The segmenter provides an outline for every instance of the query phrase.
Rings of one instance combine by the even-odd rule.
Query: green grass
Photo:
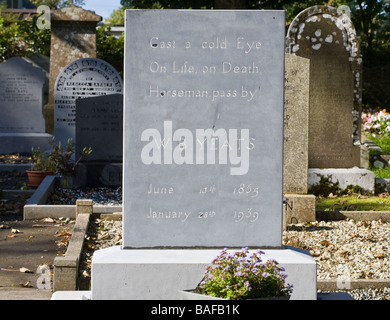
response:
[[[370,155],[390,155],[390,138],[386,136],[378,136],[374,137],[370,134],[366,134],[367,138],[369,139],[379,146],[383,151],[383,152],[375,150],[370,150]],[[390,179],[390,169],[389,167],[381,168],[376,168],[372,166],[371,165],[369,169],[375,173],[375,177],[377,178]]]
[[[390,179],[390,168],[386,167],[384,168],[380,168],[370,167],[370,170],[374,172],[375,173],[375,177],[378,178],[386,179]]]
[[[386,136],[378,136],[374,137],[371,135],[367,135],[368,140],[369,139],[382,148],[383,152],[379,153],[380,154],[385,154],[390,155],[390,138]],[[377,153],[376,153],[377,155],[379,154]]]
[[[370,197],[365,198],[349,197],[339,197],[335,198],[316,199],[316,210],[339,211],[390,211],[390,198]]]

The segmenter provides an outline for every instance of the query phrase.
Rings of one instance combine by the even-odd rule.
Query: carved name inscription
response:
[[[281,227],[283,116],[283,25],[284,17],[282,12],[243,12],[159,11],[127,10],[127,15],[125,63],[124,176],[124,247],[159,247],[280,246],[281,242]],[[264,28],[269,23],[273,25],[269,32],[252,32]],[[236,19],[235,23],[229,23],[230,19]]]
[[[85,98],[109,95],[122,93],[122,81],[120,76],[112,66],[103,60],[90,58],[83,58],[75,61],[69,64],[60,74],[57,79],[55,86],[55,111],[54,115],[55,129],[55,134],[56,140],[66,143],[69,138],[75,140],[76,100]]]

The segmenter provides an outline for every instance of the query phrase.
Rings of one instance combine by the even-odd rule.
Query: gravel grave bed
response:
[[[26,164],[31,163],[32,160],[31,155],[30,153],[14,153],[12,154],[1,154],[0,157],[0,164]]]
[[[340,277],[354,279],[390,279],[390,248],[389,244],[390,234],[390,224],[379,221],[363,221],[345,220],[343,221],[318,222],[302,225],[290,225],[283,235],[283,244],[302,248],[310,251],[317,263],[317,279],[336,279]],[[86,239],[83,255],[80,267],[80,277],[89,278],[93,251],[122,244],[122,221],[116,221],[101,219],[94,219],[91,223]],[[366,289],[347,291],[357,300],[390,300],[390,288],[382,289]]]
[[[341,221],[317,221],[312,223],[289,225],[283,233],[283,244],[308,250],[317,262],[317,279],[324,279],[359,279],[390,279],[390,224],[382,221],[357,221],[348,219]],[[80,268],[80,277],[88,279],[90,275],[91,262],[94,251],[122,244],[122,221],[115,221],[103,219],[93,219],[90,224],[84,247]],[[95,205],[122,205],[122,188],[89,188],[73,190],[56,188],[55,194],[56,202],[64,204],[74,204],[78,198],[92,199]],[[368,289],[347,291],[357,300],[390,300],[390,288],[382,289]]]
[[[93,206],[115,206],[122,205],[122,187],[115,188],[105,187],[92,188],[90,187],[67,189],[56,187],[55,189],[48,198],[47,204],[54,205],[75,205],[77,199],[89,199],[93,200]]]

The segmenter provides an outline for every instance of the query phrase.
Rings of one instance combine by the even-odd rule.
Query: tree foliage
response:
[[[111,27],[102,25],[97,30],[97,36],[96,34],[97,42],[97,57],[108,62],[120,73],[121,73],[123,69],[124,47],[124,35],[118,38],[113,36],[111,32]]]
[[[213,1],[207,0],[159,0],[160,1],[152,0],[121,0],[121,5],[125,7],[131,8],[142,9],[190,9],[188,8],[197,9],[211,9],[213,6]]]
[[[12,57],[19,56],[27,56],[38,53],[48,56],[50,55],[50,38],[51,34],[50,30],[44,29],[40,30],[37,26],[37,22],[38,16],[31,19],[18,20],[16,15],[9,14],[5,15],[0,15],[0,63]]]
[[[293,0],[121,0],[122,8],[114,11],[106,23],[111,24],[124,24],[124,9],[130,8],[143,9],[271,9],[286,9],[286,25],[288,26],[297,14],[309,7],[316,5],[329,5],[337,8],[341,5],[347,5],[351,11],[351,17],[358,35],[361,39],[364,66],[363,102],[368,104],[390,108],[390,83],[382,80],[387,78],[390,71],[390,0],[303,0],[299,1]],[[26,20],[19,20],[17,16],[0,14],[0,63],[14,56],[27,56],[35,53],[39,53],[49,56],[50,52],[50,30],[39,30],[36,25],[37,17]],[[109,27],[100,27],[97,32],[97,56],[109,62],[118,70],[123,70],[123,49],[124,41],[123,37],[117,38],[112,36]],[[84,6],[84,0],[29,0],[37,6],[46,5],[53,9],[59,9],[71,3],[80,6]]]
[[[388,47],[390,43],[390,2],[385,0],[356,0],[350,3],[350,7],[352,11],[352,18],[354,25],[362,39],[362,43],[365,49],[369,50]]]
[[[46,5],[50,7],[52,9],[59,9],[67,6],[71,4],[78,6],[82,7],[81,6],[85,5],[85,4],[84,0],[28,0],[32,3],[37,7],[41,5]]]
[[[109,25],[123,25],[124,23],[124,16],[126,7],[122,7],[118,9],[113,11],[108,19],[105,20],[105,23]]]

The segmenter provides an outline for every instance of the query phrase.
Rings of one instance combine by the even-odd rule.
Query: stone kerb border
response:
[[[346,291],[360,289],[381,289],[390,286],[390,279],[347,279],[349,280],[343,279],[317,279],[317,289],[323,291],[331,291],[344,290]]]
[[[77,215],[76,221],[68,247],[65,256],[59,256],[54,259],[54,281],[53,290],[58,291],[77,290],[77,284],[79,264],[83,248],[85,236],[87,231],[90,219],[90,214],[86,213],[82,213]]]
[[[316,210],[316,220],[333,221],[348,219],[352,219],[358,221],[362,221],[367,220],[371,221],[380,219],[385,222],[390,222],[390,211],[330,211]]]

